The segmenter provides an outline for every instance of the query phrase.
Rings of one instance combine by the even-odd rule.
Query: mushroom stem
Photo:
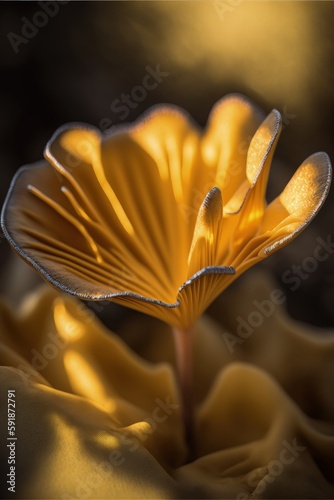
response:
[[[193,357],[194,335],[193,328],[182,329],[173,327],[173,332],[175,345],[177,369],[182,405],[183,419],[186,439],[189,449],[190,455],[194,455],[195,451],[194,434],[194,421],[193,376]]]

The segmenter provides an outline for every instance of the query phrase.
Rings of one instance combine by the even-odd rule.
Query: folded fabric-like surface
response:
[[[1,303],[1,345],[0,349],[1,421],[7,422],[7,394],[9,390],[15,399],[15,458],[16,492],[9,495],[14,498],[283,498],[332,498],[334,494],[334,396],[332,386],[334,370],[334,332],[309,327],[292,321],[284,311],[284,295],[261,272],[253,272],[235,288],[226,292],[196,326],[195,365],[195,454],[190,459],[183,433],[180,399],[176,382],[170,328],[151,317],[140,322],[128,320],[119,332],[126,338],[132,337],[132,347],[102,324],[89,309],[76,299],[45,286],[35,290],[15,312]],[[3,471],[9,471],[8,458],[11,447],[2,446]],[[6,426],[1,426],[1,442],[14,443],[8,438]],[[136,354],[133,349],[138,331],[142,340]],[[9,497],[6,482],[2,481],[2,498]]]

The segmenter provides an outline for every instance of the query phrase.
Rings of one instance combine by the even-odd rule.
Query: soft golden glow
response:
[[[107,298],[157,317],[176,327],[188,328],[229,284],[245,270],[295,237],[316,214],[327,195],[331,178],[330,160],[325,153],[317,153],[306,160],[279,197],[267,206],[265,194],[271,161],[282,128],[280,112],[274,110],[265,118],[262,111],[241,95],[229,95],[216,104],[210,115],[206,129],[202,133],[179,108],[165,106],[154,109],[136,124],[111,136],[102,136],[98,130],[87,126],[63,127],[55,133],[44,151],[47,162],[24,168],[17,174],[5,204],[2,221],[5,234],[16,250],[48,280],[54,285],[81,298],[96,300]]]
[[[106,387],[102,382],[103,380],[94,366],[90,363],[88,359],[77,352],[69,349],[67,349],[64,358],[64,368],[68,376],[72,391],[89,399],[94,395],[94,401],[106,410],[111,413],[115,412],[116,405],[112,398],[106,394]]]
[[[287,104],[289,112],[296,113],[296,106],[314,120],[317,112],[312,97],[312,92],[316,76],[310,78],[310,72],[315,75],[322,74],[324,49],[319,40],[313,9],[302,2],[277,2],[267,1],[213,0],[209,2],[192,2],[191,9],[186,1],[176,4],[172,2],[152,2],[153,15],[161,24],[161,30],[168,26],[158,44],[153,45],[150,29],[146,31],[141,28],[146,15],[146,9],[139,3],[135,4],[137,22],[128,36],[134,45],[140,36],[142,51],[142,65],[145,61],[145,55],[148,51],[158,61],[163,51],[164,57],[164,68],[172,73],[182,72],[184,84],[190,86],[194,73],[199,88],[204,88],[208,81],[215,84],[215,88],[233,88],[236,84],[245,91],[275,103],[279,109],[283,109]],[[110,28],[107,16],[101,15],[99,21],[104,43],[110,39]]]

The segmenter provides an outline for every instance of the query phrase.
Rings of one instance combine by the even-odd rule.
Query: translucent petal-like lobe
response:
[[[276,110],[273,110],[263,121],[252,138],[247,155],[247,162],[246,171],[247,177],[251,185],[255,185],[256,181],[263,170],[265,170],[265,180],[267,180],[271,160],[280,134],[282,127],[282,122],[280,113]]]
[[[3,221],[6,233],[16,250],[46,278],[54,285],[84,298],[99,299],[118,294],[134,294],[163,302],[163,296],[168,303],[175,304],[178,286],[168,296],[167,277],[163,285],[153,278],[156,272],[155,265],[156,254],[148,256],[139,248],[136,253],[136,247],[127,246],[114,228],[117,224],[113,224],[112,211],[109,212],[109,222],[105,221],[98,207],[93,207],[97,214],[92,214],[78,194],[65,179],[59,179],[50,165],[41,164],[19,171],[7,201]],[[75,203],[63,193],[65,188],[75,196]],[[87,199],[90,199],[90,185],[83,186]],[[85,215],[78,215],[79,206]],[[155,284],[161,288],[155,291]],[[100,216],[95,219],[94,215]]]
[[[161,106],[146,114],[139,124],[130,131],[130,135],[149,157],[158,171],[160,179],[160,188],[157,194],[165,204],[169,205],[174,232],[180,222],[186,222],[189,226],[189,231],[184,232],[186,237],[192,231],[198,209],[206,195],[213,185],[208,186],[208,173],[201,154],[200,148],[201,134],[198,128],[185,113],[173,106]],[[207,188],[204,193],[201,189],[205,184]]]
[[[238,222],[237,228],[242,231],[249,222],[250,217],[254,225],[263,214],[265,203],[265,192],[272,159],[281,130],[281,117],[278,111],[273,110],[263,122],[257,130],[249,146],[247,155],[246,172],[247,177],[223,209],[226,215],[238,214],[246,200],[251,209],[245,207],[244,213],[247,217]]]
[[[208,168],[211,169],[213,185],[221,188],[224,203],[227,204],[246,179],[246,172],[247,152],[252,138],[264,118],[263,112],[256,106],[248,100],[241,96],[232,94],[220,100],[214,107],[210,115],[208,125],[202,140],[202,154]]]
[[[98,152],[101,140],[101,136],[98,130],[92,127],[74,123],[60,128],[54,134],[46,146],[44,153],[45,158],[51,162],[60,172],[71,171],[83,163],[87,165],[91,165],[93,159]]]
[[[238,252],[245,242],[251,240],[254,236],[261,220],[266,207],[265,194],[271,161],[279,136],[281,129],[281,118],[279,113],[274,109],[263,122],[254,136],[250,145],[247,157],[247,167],[246,169],[248,181],[246,181],[248,188],[246,193],[244,199],[239,199],[240,206],[235,206],[237,217],[228,219],[229,224],[235,228],[233,232],[232,237],[234,244],[234,251]],[[226,211],[231,210],[229,206]]]
[[[328,193],[331,181],[332,173],[330,160],[326,153],[320,152],[312,155],[303,162],[281,194],[268,206],[257,233],[267,233],[268,237],[265,248],[261,251],[267,254],[286,244],[304,229],[314,217],[324,202]]]
[[[213,266],[217,261],[217,249],[222,237],[222,210],[223,212],[221,192],[219,188],[213,188],[208,194],[203,202],[198,214],[194,231],[193,239],[188,260],[188,277],[192,276],[200,269],[207,266]]]
[[[138,138],[140,127],[137,135],[121,134],[111,137],[102,143],[101,159],[108,183],[113,189],[118,199],[122,201],[122,207],[135,231],[127,240],[132,247],[132,252],[137,249],[138,259],[145,259],[149,266],[155,266],[155,275],[164,276],[164,280],[171,283],[174,293],[180,285],[179,279],[186,279],[191,230],[184,218],[178,204],[175,199],[175,183],[172,179],[176,174],[168,171],[165,178],[161,163],[148,149],[147,144],[142,145]],[[159,131],[158,122],[163,118],[156,112],[148,122],[154,121]],[[171,113],[170,119],[176,118],[176,128],[180,119],[178,114]],[[180,170],[183,162],[181,158],[178,162]],[[169,167],[169,161],[165,158],[165,164]],[[160,137],[156,139],[159,145]]]

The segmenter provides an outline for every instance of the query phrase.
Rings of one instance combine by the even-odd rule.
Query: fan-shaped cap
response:
[[[266,119],[258,108],[243,96],[231,95],[221,100],[214,108],[209,118],[207,127],[203,133],[182,110],[171,106],[161,106],[150,111],[134,125],[120,128],[115,134],[103,135],[95,128],[80,124],[70,124],[59,129],[46,146],[45,161],[21,169],[13,180],[2,213],[2,227],[7,238],[18,253],[53,285],[81,298],[94,300],[109,299],[153,315],[175,326],[188,327],[206,308],[241,272],[294,238],[316,214],[328,193],[331,177],[330,161],[326,153],[317,153],[305,161],[280,196],[267,207],[264,198],[271,161],[281,129],[280,113],[274,109]]]

